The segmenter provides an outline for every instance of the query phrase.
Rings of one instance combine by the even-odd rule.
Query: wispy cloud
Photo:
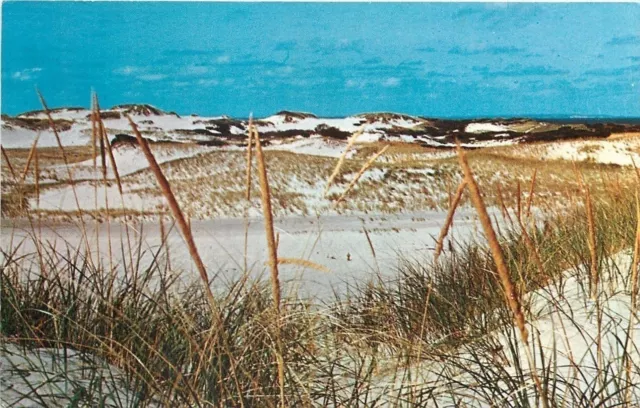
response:
[[[167,75],[161,74],[142,74],[144,75],[139,75],[135,77],[138,79],[144,81],[159,81],[167,78]]]
[[[536,65],[528,66],[524,66],[520,64],[509,64],[506,68],[499,70],[492,70],[487,66],[477,67],[479,66],[472,67],[472,71],[476,72],[485,76],[498,77],[515,77],[538,76],[542,76],[565,75],[569,73],[569,71],[548,66]]]
[[[395,87],[399,85],[401,81],[399,78],[395,77],[391,77],[386,79],[382,82],[382,85],[385,87]]]
[[[362,88],[366,85],[367,81],[365,80],[348,79],[348,80],[345,81],[345,86],[348,88]]]
[[[361,40],[357,40],[341,39],[333,43],[323,43],[323,39],[318,38],[314,41],[318,44],[314,49],[315,52],[321,55],[327,56],[336,53],[355,53],[362,54],[364,51],[365,42]]]
[[[225,64],[230,62],[231,60],[230,56],[227,55],[223,55],[216,58],[216,62],[220,64]]]
[[[266,70],[265,73],[266,76],[287,76],[291,75],[294,71],[295,70],[292,66],[286,65],[288,66],[277,67],[273,69]]]
[[[615,46],[632,45],[640,46],[640,35],[628,35],[624,36],[618,36],[614,37],[610,40],[607,43],[607,45]]]
[[[492,55],[511,55],[518,54],[526,52],[525,49],[512,46],[494,46],[474,48],[456,46],[449,49],[448,53],[452,55],[470,56],[475,55],[487,54]]]
[[[345,87],[349,88],[353,88],[362,89],[368,87],[382,86],[385,87],[390,88],[399,86],[401,83],[401,79],[396,77],[389,77],[383,80],[361,79],[349,79],[345,81]]]
[[[145,68],[136,66],[124,66],[122,67],[116,68],[116,69],[112,71],[116,74],[125,76],[129,76],[137,74],[144,72]]]
[[[164,80],[169,77],[169,71],[166,69],[160,69],[160,73],[155,67],[147,66],[139,66],[127,65],[115,69],[113,72],[118,75],[146,82],[152,82]],[[209,70],[205,71],[203,69],[195,65],[191,65],[183,68],[172,69],[172,72],[184,75],[192,75],[203,74]]]
[[[215,86],[219,85],[220,82],[216,79],[201,79],[199,80],[198,80],[197,84],[201,86],[208,87]]]
[[[38,73],[42,71],[42,69],[38,67],[34,67],[36,68],[32,68],[26,69],[12,73],[11,78],[15,80],[22,81],[26,81],[30,80],[36,76],[38,75]]]

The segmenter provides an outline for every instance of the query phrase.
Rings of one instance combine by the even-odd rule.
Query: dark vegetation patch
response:
[[[17,117],[13,118],[3,117],[3,122],[11,126],[19,127],[28,129],[36,131],[44,131],[50,129],[50,124],[48,119],[28,118]],[[70,129],[73,123],[72,121],[64,119],[56,119],[53,121],[58,131],[66,131]]]
[[[219,147],[226,146],[230,145],[227,142],[216,138],[217,139],[205,140],[207,141],[199,140],[195,142],[199,145],[206,146]]]
[[[111,110],[119,110],[126,114],[134,114],[146,116],[157,115],[173,115],[178,116],[177,114],[165,112],[148,104],[124,104],[120,105],[112,106]]]
[[[216,133],[211,127],[211,131],[209,128],[203,129],[204,128],[190,129],[176,129],[175,132],[185,135],[190,136],[219,136],[219,133]]]
[[[284,110],[279,112],[276,115],[285,117],[284,121],[288,123],[293,121],[295,119],[316,118],[317,118],[317,116],[313,114],[304,112],[300,112],[288,111]]]
[[[394,120],[405,120],[409,121],[413,120],[415,121],[420,120],[414,117],[409,115],[401,114],[390,112],[381,112],[377,113],[367,113],[356,115],[356,117],[360,117],[364,119],[361,123],[366,123],[381,122],[386,124]]]
[[[111,141],[111,146],[113,147],[124,146],[128,145],[129,146],[138,146],[138,143],[136,137],[126,134],[121,134],[116,134],[112,140]],[[153,143],[153,141],[151,140],[147,140],[151,143]]]
[[[320,124],[315,129],[315,133],[319,134],[323,136],[332,138],[336,139],[345,140],[350,137],[352,133],[340,130],[340,129],[323,124]]]
[[[108,119],[120,119],[122,116],[120,112],[116,111],[100,111],[100,116],[103,120]],[[88,114],[85,118],[90,119],[91,118],[91,114]]]
[[[611,135],[612,131],[605,126],[597,126],[599,127],[588,126],[587,129],[579,129],[569,126],[563,126],[558,129],[549,131],[527,133],[522,135],[525,142],[551,141],[560,140],[566,140],[580,138],[605,138]]]
[[[247,130],[246,129],[246,125],[243,121],[229,118],[220,118],[222,119],[199,120],[193,121],[193,124],[200,124],[205,125],[205,129],[201,129],[207,131],[209,135],[221,136],[229,138],[245,138],[245,135],[243,134],[238,135],[231,132],[231,127],[234,126],[243,131]],[[219,133],[213,133],[213,131],[217,132]]]
[[[50,113],[56,113],[69,111],[76,112],[81,111],[86,109],[82,107],[64,107],[66,108],[61,108],[49,109]],[[44,114],[46,112],[43,110],[32,110],[34,111],[29,111],[22,113],[16,116],[36,116],[40,114]]]

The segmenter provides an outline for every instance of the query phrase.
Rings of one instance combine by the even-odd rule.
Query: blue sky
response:
[[[51,106],[88,106],[92,87],[99,93],[103,107],[123,103],[148,103],[183,114],[265,116],[283,109],[307,111],[322,115],[338,116],[368,111],[392,111],[440,117],[516,116],[537,114],[562,116],[579,114],[640,117],[640,4],[488,4],[318,3],[267,3],[3,2],[2,7],[2,112],[10,114],[40,108],[33,87],[39,86]]]

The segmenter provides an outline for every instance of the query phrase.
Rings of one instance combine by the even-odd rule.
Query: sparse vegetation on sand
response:
[[[218,195],[248,213],[248,186],[252,186],[252,207],[264,212],[269,243],[269,282],[251,279],[248,267],[233,282],[223,282],[203,264],[199,282],[183,280],[180,271],[171,267],[169,248],[163,244],[146,254],[134,236],[95,243],[123,253],[121,265],[87,245],[73,246],[62,238],[54,243],[41,238],[41,213],[26,205],[19,211],[29,221],[31,253],[20,252],[25,242],[12,239],[12,231],[3,230],[0,306],[2,400],[8,405],[149,407],[154,406],[470,406],[553,407],[636,406],[640,404],[640,333],[637,307],[640,246],[640,180],[633,169],[590,164],[518,162],[499,151],[472,151],[438,159],[438,166],[428,167],[429,159],[405,169],[391,146],[378,157],[379,145],[342,164],[338,176],[332,176],[336,160],[309,156],[302,165],[292,153],[262,151],[258,132],[253,135],[259,167],[247,173],[245,152],[211,152],[153,167],[121,178],[125,196],[128,182],[153,186],[158,178],[163,195],[176,197],[170,208],[189,242],[191,206],[219,206]],[[323,195],[328,178],[334,179],[327,201],[331,204],[353,183],[347,201],[370,200],[385,189],[421,183],[432,173],[411,173],[417,169],[431,169],[439,175],[429,187],[439,192],[438,205],[444,209],[459,184],[463,202],[470,197],[482,220],[483,232],[466,242],[453,241],[435,261],[429,252],[403,258],[393,279],[376,276],[321,304],[300,297],[278,280],[279,261],[302,264],[305,260],[280,259],[269,208],[287,208],[283,198],[295,202],[292,174],[300,184],[314,179],[319,197]],[[36,195],[17,180],[10,185],[12,194]],[[226,189],[209,181],[223,166]],[[125,218],[138,216],[116,201],[113,206]],[[77,218],[85,238],[92,232],[82,214]],[[115,221],[110,209],[97,210],[107,224]],[[397,205],[412,206],[413,191]],[[495,205],[499,210],[490,218],[485,205]],[[198,248],[189,248],[190,255],[198,263]],[[146,149],[146,157],[153,162],[153,149]],[[572,197],[568,205],[557,205],[565,197]],[[106,182],[89,184],[98,191]],[[3,156],[3,173],[9,164]],[[21,168],[12,163],[14,174]]]

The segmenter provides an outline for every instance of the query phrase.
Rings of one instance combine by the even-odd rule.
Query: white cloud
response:
[[[200,79],[197,83],[198,85],[205,86],[215,86],[219,84],[219,81],[215,79]]]
[[[389,77],[388,79],[382,80],[355,79],[349,79],[345,81],[345,86],[348,88],[356,88],[360,89],[373,86],[374,87],[381,85],[385,87],[395,87],[401,84],[401,79],[394,77]]]
[[[290,66],[286,66],[282,67],[279,67],[275,69],[265,71],[265,75],[270,76],[288,76],[294,72],[294,68]]]
[[[144,71],[144,69],[140,67],[132,66],[125,66],[118,68],[113,71],[115,73],[121,75],[129,76]]]
[[[368,84],[367,80],[348,79],[345,83],[346,88],[363,88]]]
[[[14,72],[11,76],[12,78],[13,79],[21,81],[26,81],[31,79],[35,76],[37,76],[36,74],[42,71],[42,68],[36,67],[34,68],[25,69],[23,70]]]
[[[222,56],[217,57],[216,62],[220,64],[230,63],[230,58],[228,55],[224,55]]]
[[[400,79],[395,77],[392,77],[388,78],[382,82],[382,85],[386,87],[395,87],[399,85],[400,83]]]
[[[144,81],[156,81],[161,80],[167,78],[167,75],[161,74],[147,74],[143,75],[140,75],[136,77],[138,79]]]

